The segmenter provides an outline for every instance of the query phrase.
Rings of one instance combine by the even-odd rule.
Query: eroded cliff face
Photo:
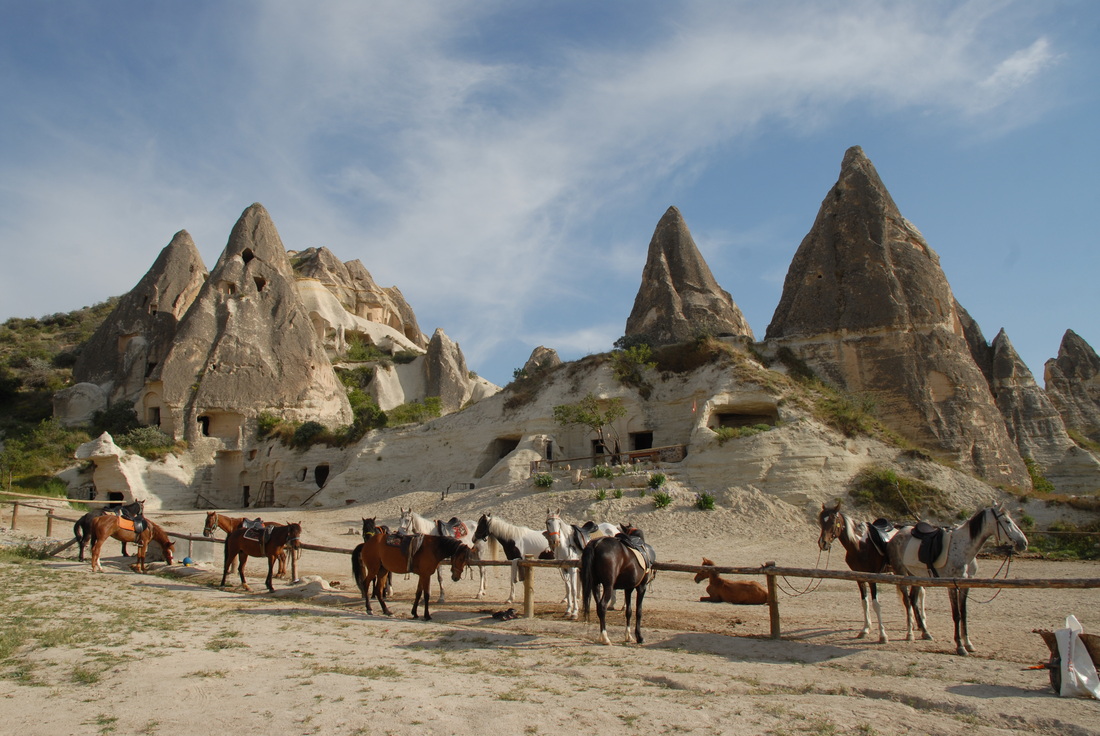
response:
[[[238,451],[240,438],[249,432],[245,424],[266,410],[290,420],[312,420],[333,426],[351,423],[351,412],[345,390],[336,377],[323,346],[299,297],[291,264],[270,216],[260,204],[247,208],[234,227],[225,250],[181,323],[170,352],[146,384],[145,411],[158,408],[163,430],[191,441],[205,436],[219,438]]]
[[[1045,363],[1045,381],[1046,391],[1052,403],[1058,411],[1068,429],[1078,432],[1094,442],[1100,442],[1100,357],[1086,341],[1071,330],[1067,330],[1062,339],[1057,357]]]
[[[753,334],[746,320],[728,292],[719,286],[699,251],[681,214],[676,207],[670,207],[658,223],[651,240],[639,290],[627,321],[625,335],[644,338],[652,346],[688,341],[703,331],[719,336],[745,336],[752,340]]]
[[[139,405],[146,378],[163,360],[174,341],[179,322],[196,297],[209,274],[191,237],[186,231],[179,231],[162,251],[138,284],[120,299],[116,307],[88,341],[83,344],[73,371],[74,382],[81,387],[60,393],[55,401],[55,415],[65,423],[78,424],[89,420],[94,409],[120,404]],[[140,419],[147,422],[149,417],[138,414]]]
[[[846,152],[838,181],[823,201],[814,225],[800,245],[786,277],[782,297],[765,336],[773,345],[786,346],[826,379],[851,393],[865,394],[876,402],[880,417],[889,426],[916,443],[946,455],[994,483],[1030,488],[1030,478],[995,404],[984,376],[972,357],[954,298],[937,256],[917,229],[902,216],[869,159],[858,146]]]

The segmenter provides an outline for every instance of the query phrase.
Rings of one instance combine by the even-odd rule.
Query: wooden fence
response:
[[[918,585],[923,587],[1020,589],[1024,588],[1061,589],[1100,588],[1100,578],[1044,579],[926,578],[832,570],[781,567],[770,561],[758,567],[729,567],[657,562],[654,567],[659,571],[695,574],[702,572],[713,572],[726,575],[764,575],[767,583],[771,639],[781,639],[778,578],[796,578],[827,579],[895,585]],[[514,562],[489,560],[472,563],[481,566],[510,566],[515,564],[529,572],[523,576],[524,603],[523,612],[525,617],[533,618],[535,614],[535,570],[539,568],[560,569],[579,566],[579,561],[567,561],[526,559]],[[1,501],[13,504],[12,529],[15,529],[19,506],[47,510],[47,537],[52,536],[53,520],[74,522],[78,519],[56,515],[54,509],[16,501]],[[168,531],[169,536],[189,542],[189,552],[187,556],[191,555],[191,542],[217,543],[224,544],[224,540]],[[301,549],[350,556],[353,549],[301,543]],[[51,550],[51,554],[57,554],[75,543],[75,538]]]

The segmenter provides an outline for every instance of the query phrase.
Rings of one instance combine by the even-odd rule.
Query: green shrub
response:
[[[271,435],[282,420],[276,415],[266,412],[261,412],[257,418],[257,439],[263,439]]]
[[[650,488],[655,490],[661,488],[666,483],[667,479],[663,473],[653,473],[648,477],[647,486]]]
[[[895,516],[912,518],[946,511],[946,493],[919,480],[897,474],[893,469],[876,466],[871,466],[861,471],[854,480],[849,494],[858,504],[880,508]]]
[[[401,350],[393,354],[392,358],[393,362],[400,364],[406,364],[410,363],[423,354],[414,350],[406,349],[405,350]]]
[[[290,445],[297,449],[305,449],[319,442],[321,438],[327,431],[324,425],[315,421],[306,421],[295,429],[293,435]]]
[[[128,449],[148,459],[155,459],[163,456],[176,447],[176,441],[157,427],[149,426],[140,426],[129,431],[116,439],[117,444],[121,447]]]
[[[539,488],[551,488],[554,483],[554,476],[550,473],[538,473],[533,478],[534,485]]]
[[[652,388],[645,379],[644,372],[656,367],[657,363],[652,360],[652,350],[648,344],[642,343],[632,345],[624,349],[613,351],[612,356],[612,371],[617,380],[624,385],[637,388],[644,398],[648,398]]]
[[[610,479],[614,477],[614,472],[611,467],[604,465],[595,465],[590,472],[590,477],[597,478]]]
[[[141,426],[133,406],[125,403],[118,403],[104,410],[96,411],[93,415],[91,424],[94,435],[98,435],[107,432],[115,438]]]
[[[714,431],[717,437],[720,446],[731,440],[753,436],[774,429],[773,425],[765,424],[756,424],[756,425],[736,427],[722,426],[717,427]]]
[[[671,495],[665,491],[657,491],[653,496],[654,508],[659,509],[668,507],[672,501]]]
[[[849,437],[872,434],[876,423],[874,416],[875,404],[872,398],[865,396],[857,397],[831,391],[821,396],[816,405],[818,416],[825,423]]]
[[[1061,559],[1100,559],[1100,528],[1100,521],[1084,525],[1078,525],[1067,522],[1053,522],[1048,529],[1055,534],[1034,534],[1029,540],[1029,547],[1043,553],[1047,557]]]
[[[714,496],[706,492],[698,493],[695,503],[696,508],[702,510],[711,510],[715,509],[715,500]]]
[[[1045,478],[1042,468],[1035,460],[1030,457],[1023,457],[1024,461],[1030,477],[1032,481],[1033,488],[1036,493],[1048,494],[1056,492],[1055,485]]]
[[[390,410],[386,414],[388,418],[387,426],[399,426],[405,424],[424,422],[441,415],[441,400],[439,396],[427,397],[422,401],[416,400],[403,404]]]
[[[623,496],[623,490],[618,488],[616,488],[613,492],[613,497],[617,499],[621,499]]]
[[[596,501],[603,501],[607,499],[607,494],[605,489],[601,488],[597,490],[596,497]]]

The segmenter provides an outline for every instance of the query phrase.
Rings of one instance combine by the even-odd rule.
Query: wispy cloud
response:
[[[1024,95],[1059,59],[1053,40],[1018,30],[994,44],[981,36],[992,16],[985,2],[945,12],[940,4],[816,3],[689,3],[643,5],[652,16],[637,39],[611,25],[586,37],[544,37],[520,24],[499,28],[498,16],[518,11],[506,5],[450,1],[323,4],[260,3],[236,10],[204,5],[199,22],[165,41],[163,67],[138,69],[124,52],[81,93],[79,114],[65,121],[45,96],[22,90],[24,104],[48,106],[51,131],[22,139],[40,147],[19,167],[0,168],[0,189],[20,196],[1,208],[0,242],[31,244],[21,258],[23,272],[47,271],[58,258],[80,262],[97,252],[101,298],[128,288],[112,270],[118,261],[150,265],[149,249],[163,246],[177,227],[187,226],[211,261],[229,233],[227,219],[256,199],[269,207],[289,248],[329,245],[340,258],[360,258],[382,283],[400,285],[429,331],[437,324],[460,333],[472,367],[509,340],[558,340],[558,349],[593,350],[618,336],[613,328],[574,324],[550,331],[538,329],[546,314],[563,314],[562,302],[607,288],[607,272],[625,281],[624,319],[637,284],[620,243],[600,243],[591,233],[601,221],[630,213],[633,202],[669,177],[695,178],[728,143],[783,130],[797,133],[830,125],[854,104],[872,116],[903,109],[980,126],[983,115],[1003,121],[1032,114]],[[0,313],[26,314],[65,308],[65,303],[38,294],[37,278],[3,276]],[[41,224],[61,196],[82,218]],[[522,53],[527,39],[540,53]]]

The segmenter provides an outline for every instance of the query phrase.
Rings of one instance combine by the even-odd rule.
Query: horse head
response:
[[[461,544],[456,552],[451,555],[451,563],[452,581],[457,582],[461,580],[465,568],[469,559],[472,548],[465,544]]]
[[[376,517],[369,518],[362,518],[362,536],[365,543],[367,541],[382,530],[376,525]]]
[[[474,543],[488,539],[490,532],[490,523],[493,517],[492,513],[487,513],[480,516],[473,538]]]
[[[166,544],[162,544],[162,546],[165,558],[166,564],[172,565],[174,560],[173,556],[175,547],[175,541],[170,541]]]
[[[819,549],[823,551],[828,551],[833,541],[839,537],[840,531],[843,526],[843,518],[840,512],[840,501],[838,499],[836,505],[830,509],[823,502],[821,511],[819,515],[819,525],[821,530],[818,542]]]
[[[300,523],[292,522],[287,524],[286,542],[286,546],[294,550],[300,550],[301,546],[300,537],[301,539],[302,529]]]
[[[989,509],[996,523],[996,533],[999,542],[1002,531],[1013,544],[1015,552],[1022,552],[1026,550],[1029,544],[1026,535],[1020,529],[1005,508],[1002,502]]]
[[[204,537],[212,537],[214,531],[218,526],[218,514],[214,511],[208,511],[206,521],[202,533]]]
[[[555,550],[557,546],[563,543],[562,536],[562,529],[563,523],[560,517],[560,511],[552,513],[548,507],[547,511],[546,528],[544,534],[549,544],[551,550]]]
[[[398,533],[407,533],[411,531],[413,521],[412,514],[412,507],[407,508],[399,507],[400,515],[400,520],[398,528]]]
[[[707,571],[699,571],[694,578],[694,583],[699,583],[710,578],[711,573]],[[714,566],[713,562],[707,558],[703,557],[701,565],[706,566]]]

